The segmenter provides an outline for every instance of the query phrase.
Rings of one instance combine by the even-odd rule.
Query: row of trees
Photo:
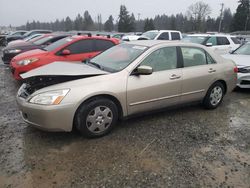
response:
[[[66,19],[58,20],[58,19],[54,22],[38,22],[40,21],[27,22],[26,24],[18,28],[21,29],[25,29],[29,30],[34,29],[48,29],[56,31],[86,30],[112,31],[127,32],[145,31],[155,29],[168,29],[179,30],[183,32],[195,32],[218,31],[219,25],[222,18],[222,23],[221,32],[227,32],[239,30],[244,30],[250,29],[250,24],[248,24],[249,16],[249,0],[239,0],[239,5],[235,14],[233,15],[230,9],[224,9],[220,17],[214,18],[210,18],[211,9],[209,5],[201,1],[198,2],[189,6],[185,15],[181,14],[171,15],[170,16],[165,14],[161,15],[157,15],[153,18],[148,18],[144,19],[136,20],[134,14],[130,14],[126,7],[123,5],[120,6],[120,13],[117,21],[115,21],[112,15],[102,24],[102,19],[100,13],[97,17],[97,20],[94,21],[88,11],[85,11],[83,15],[78,14],[74,20],[69,17],[64,18]]]

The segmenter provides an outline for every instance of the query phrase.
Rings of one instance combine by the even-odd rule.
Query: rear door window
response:
[[[190,47],[181,47],[181,49],[183,57],[183,63],[184,67],[189,67],[202,65],[206,65],[207,63],[207,59],[205,51],[203,49]]]
[[[230,45],[230,44],[229,40],[225,37],[217,37],[217,45]]]
[[[94,51],[104,51],[115,45],[113,42],[107,40],[103,40],[97,39],[95,40]]]
[[[168,32],[165,32],[161,33],[157,40],[169,40],[169,33]]]
[[[72,44],[65,48],[66,49],[70,50],[71,54],[77,54],[86,53],[93,52],[93,47],[94,43],[93,40],[81,40],[79,41],[78,41]]]
[[[241,44],[240,40],[239,40],[235,37],[231,37],[231,39],[234,43],[235,44]]]
[[[171,36],[172,40],[180,40],[181,39],[180,34],[181,33],[175,32],[171,32]]]

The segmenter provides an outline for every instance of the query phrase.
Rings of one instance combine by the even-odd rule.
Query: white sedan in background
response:
[[[237,86],[241,88],[250,88],[250,43],[246,43],[234,51],[230,54],[223,55],[223,57],[229,59],[233,60],[236,64],[238,68],[238,77]]]

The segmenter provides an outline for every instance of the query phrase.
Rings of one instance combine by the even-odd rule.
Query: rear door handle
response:
[[[208,73],[212,73],[216,72],[216,70],[212,68],[211,67],[208,71]]]
[[[181,76],[173,74],[174,75],[171,75],[170,79],[173,80],[181,78]]]

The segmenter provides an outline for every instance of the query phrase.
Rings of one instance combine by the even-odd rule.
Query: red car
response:
[[[118,39],[101,36],[95,36],[87,35],[89,36],[81,35],[76,35],[78,36],[73,36],[62,39],[48,46],[43,49],[39,49],[33,50],[19,54],[12,59],[10,64],[13,75],[16,80],[21,80],[20,74],[22,74],[31,70],[50,63],[57,61],[82,61],[86,59],[91,58],[95,56],[101,52],[115,45],[120,44]]]

